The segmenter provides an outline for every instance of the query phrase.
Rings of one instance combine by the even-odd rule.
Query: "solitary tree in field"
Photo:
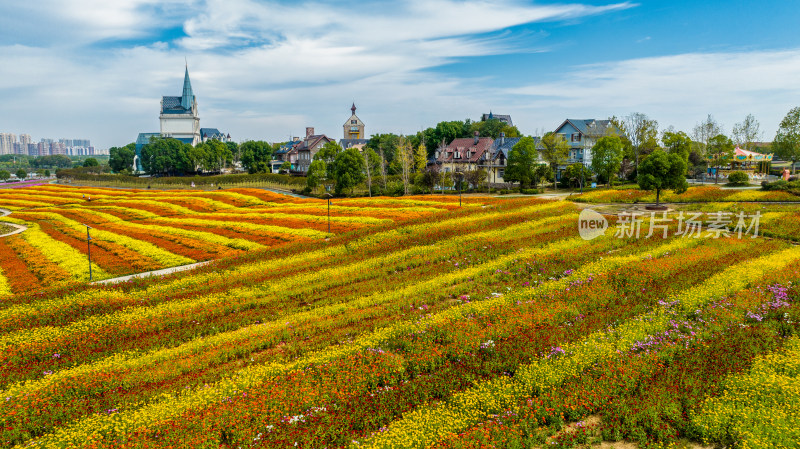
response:
[[[23,180],[27,177],[27,171],[24,169],[20,169],[15,173],[18,179]]]
[[[656,150],[641,161],[637,178],[638,183],[640,188],[644,190],[655,190],[657,195],[656,205],[660,205],[660,192],[664,189],[672,189],[677,193],[681,193],[687,190],[688,184],[685,178],[687,163],[682,157],[677,154],[669,154],[661,150]]]
[[[795,174],[795,165],[800,157],[800,107],[795,107],[787,114],[780,124],[779,129],[773,142],[773,146],[775,153],[779,156],[792,162],[792,174]]]
[[[11,175],[8,171],[4,170],[0,170],[0,181],[5,181],[9,179]]]

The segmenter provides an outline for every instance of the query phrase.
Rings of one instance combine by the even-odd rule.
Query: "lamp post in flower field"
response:
[[[327,197],[327,201],[328,211],[327,213],[328,217],[328,232],[330,235],[330,211],[331,201],[332,195],[329,193],[325,193],[325,196]]]
[[[461,208],[462,204],[462,184],[464,176],[464,173],[460,172],[461,171],[457,171],[453,173],[455,174],[458,180],[459,190],[459,205]]]
[[[89,281],[92,281],[92,276],[91,255],[91,242],[90,229],[92,229],[92,227],[88,225],[84,224],[83,224],[87,229],[87,250],[89,265]]]

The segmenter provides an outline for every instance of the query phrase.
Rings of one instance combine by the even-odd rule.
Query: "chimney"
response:
[[[480,132],[476,131],[474,133],[474,143],[476,146],[479,142],[479,133]]]
[[[505,134],[506,133],[502,132],[499,134],[500,146],[504,145],[505,139]]]
[[[306,127],[306,138],[310,137],[310,136],[314,135],[314,128],[312,127]]]

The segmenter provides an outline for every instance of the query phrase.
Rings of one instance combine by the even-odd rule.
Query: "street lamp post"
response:
[[[89,225],[83,224],[87,229],[87,250],[89,265],[89,281],[92,281],[92,273],[91,252],[91,242],[90,229],[93,229]]]
[[[328,213],[327,211],[328,219],[328,232],[330,235],[330,211],[331,201],[332,195],[328,193],[325,193],[327,199]]]
[[[459,207],[462,207],[462,187],[464,173],[458,171],[454,173],[456,176],[458,180],[459,186]]]

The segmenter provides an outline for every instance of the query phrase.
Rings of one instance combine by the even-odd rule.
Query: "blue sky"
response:
[[[554,128],[565,118],[598,118],[642,112],[657,120],[661,129],[671,126],[688,131],[711,113],[728,131],[751,112],[761,124],[764,140],[771,140],[783,115],[800,103],[800,42],[796,28],[800,12],[795,1],[577,1],[573,2],[508,0],[496,1],[420,0],[404,2],[364,1],[348,6],[332,1],[289,2],[246,0],[42,0],[35,2],[4,2],[0,7],[0,54],[6,56],[0,70],[0,132],[27,133],[38,138],[90,138],[101,148],[133,142],[138,132],[157,131],[160,96],[180,94],[184,62],[187,58],[203,126],[229,131],[235,140],[260,139],[275,141],[302,134],[307,125],[338,139],[353,100],[369,134],[381,132],[412,133],[443,120],[477,119],[486,111],[511,115],[523,134],[537,134]]]

